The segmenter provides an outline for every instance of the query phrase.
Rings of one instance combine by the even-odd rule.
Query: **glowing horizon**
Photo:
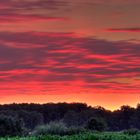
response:
[[[98,106],[105,107],[103,108],[108,109],[112,111],[115,110],[119,109],[120,107],[124,105],[128,105],[132,107],[135,107],[140,103],[139,98],[140,100],[140,95],[138,94],[116,94],[118,95],[112,94],[89,94],[91,95],[83,94],[84,93],[80,94],[80,98],[78,98],[79,94],[75,94],[69,95],[66,96],[65,94],[55,95],[56,94],[52,95],[34,95],[34,97],[33,97],[29,95],[21,95],[17,94],[15,100],[15,95],[11,95],[10,97],[3,97],[3,99],[0,99],[0,103],[3,104],[21,103],[37,103],[41,104],[48,103],[64,103],[62,102],[71,103],[85,103],[89,106],[95,107]],[[130,98],[132,99],[130,104],[129,102]]]

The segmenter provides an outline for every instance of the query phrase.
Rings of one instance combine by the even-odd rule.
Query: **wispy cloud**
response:
[[[115,1],[105,0],[1,0],[0,9],[0,89],[4,94],[13,90],[17,92],[24,93],[25,89],[32,92],[36,91],[54,91],[61,92],[63,90],[72,92],[71,89],[81,92],[83,90],[90,90],[90,92],[98,90],[129,92],[140,93],[139,87],[140,67],[139,63],[140,55],[140,49],[139,36],[140,28],[133,25],[139,25],[139,19],[137,18],[139,13],[139,0],[132,1],[120,0]],[[123,27],[124,23],[127,23],[127,27]],[[121,41],[118,40],[129,40],[130,41]],[[116,42],[110,40],[117,40]]]
[[[140,32],[140,27],[131,27],[129,28],[111,28],[107,29],[107,31],[112,32]]]
[[[135,79],[140,76],[140,67],[138,61],[140,58],[139,54],[140,54],[139,44],[132,43],[119,41],[117,42],[113,42],[104,40],[89,38],[80,38],[75,36],[71,33],[50,33],[28,32],[22,33],[2,32],[0,35],[0,71],[1,83],[6,82],[16,82],[26,81],[30,82],[37,81],[43,84],[41,89],[45,88],[50,89],[55,85],[59,85],[59,88],[64,88],[65,85],[69,86],[74,84],[81,89],[80,90],[89,88],[96,89],[101,89],[103,88],[109,91],[118,89],[119,90],[126,89],[130,91],[137,92],[139,88],[137,88],[139,80],[134,80]],[[125,82],[119,81],[121,78],[125,79]],[[21,45],[25,44],[25,47],[21,46]],[[133,80],[129,80],[132,78]],[[129,81],[133,81],[132,83]]]
[[[55,21],[66,21],[69,19],[62,17],[48,17],[50,16],[46,17],[48,16],[33,15],[18,14],[8,14],[6,15],[5,13],[4,15],[0,15],[0,22],[3,23],[10,23],[8,24],[12,23],[25,22],[25,23],[28,22],[40,22]]]

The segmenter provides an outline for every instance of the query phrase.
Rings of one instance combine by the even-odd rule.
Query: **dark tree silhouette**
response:
[[[106,129],[107,126],[106,125],[105,121],[103,119],[95,118],[91,118],[87,123],[87,124],[86,128],[92,130],[98,131],[102,131]]]
[[[2,115],[0,115],[0,136],[11,136],[22,135],[23,133],[23,129],[24,131],[22,124],[23,123],[19,120],[15,118],[10,117]]]
[[[23,123],[18,123],[22,125],[22,126],[17,126],[17,128],[20,127],[19,128],[24,126],[27,130],[31,130],[38,126],[38,125],[45,124],[55,121],[62,121],[68,126],[80,127],[84,127],[88,124],[86,123],[89,122],[88,127],[90,129],[102,130],[102,125],[100,121],[95,119],[95,118],[99,118],[103,120],[104,120],[105,124],[108,126],[106,130],[113,131],[118,131],[126,129],[140,129],[140,104],[138,104],[136,108],[133,108],[129,106],[123,106],[118,110],[116,110],[112,112],[103,108],[99,106],[95,107],[87,106],[86,104],[80,103],[74,103],[70,104],[64,103],[52,104],[54,103],[50,103],[48,104],[42,104],[44,105],[36,104],[18,104],[0,105],[0,117],[1,121],[0,132],[1,130],[0,135],[1,135],[7,132],[2,132],[8,127],[12,127],[17,125],[16,122],[21,122]],[[9,130],[6,135],[14,134],[13,135],[21,133],[19,132],[15,129],[12,129],[15,131]],[[10,118],[3,117],[1,116],[7,116]],[[94,127],[96,126],[101,127],[101,128]],[[6,123],[9,122],[10,126]],[[93,124],[95,125],[90,125]]]

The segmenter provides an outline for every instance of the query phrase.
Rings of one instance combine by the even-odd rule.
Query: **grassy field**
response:
[[[53,135],[55,136],[51,135],[53,136],[49,135],[45,136],[29,137],[21,137],[7,138],[9,137],[5,138],[0,138],[0,140],[140,140],[140,134],[130,135],[125,134],[121,133],[82,133],[84,134],[80,134],[68,136],[57,136]]]

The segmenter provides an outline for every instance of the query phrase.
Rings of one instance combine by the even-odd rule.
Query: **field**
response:
[[[136,134],[132,135],[124,134],[120,132],[121,133],[117,133],[105,132],[107,133],[103,132],[105,133],[86,133],[74,135],[68,136],[64,136],[48,135],[44,136],[30,137],[19,137],[7,138],[9,137],[5,138],[0,138],[0,140],[140,140],[140,134]]]

